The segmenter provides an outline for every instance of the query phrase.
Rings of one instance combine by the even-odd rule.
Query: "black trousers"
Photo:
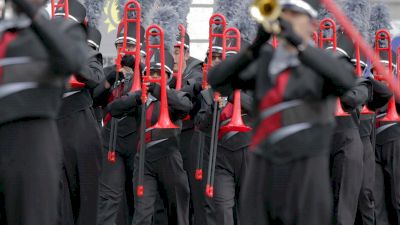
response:
[[[206,214],[208,222],[215,221],[215,224],[222,225],[235,225],[240,224],[240,219],[238,214],[239,204],[240,203],[239,198],[242,188],[243,182],[248,165],[248,153],[247,148],[239,149],[241,150],[232,151],[219,147],[217,154],[217,158],[215,172],[214,195],[212,199],[206,197],[206,200],[209,206],[207,208]]]
[[[189,225],[189,187],[186,172],[183,168],[183,164],[181,155],[178,148],[167,156],[155,161],[145,161],[144,182],[144,196],[135,198],[135,210],[132,225],[151,225],[154,219],[153,217],[155,210],[156,201],[158,196],[160,196],[167,211],[168,217],[168,224],[181,225]],[[137,187],[138,171],[138,154],[135,159],[135,166],[133,179],[134,187]]]
[[[118,136],[117,140],[116,159],[115,163],[109,162],[107,156],[109,149],[108,143],[109,143],[110,134],[109,130],[103,129],[102,133],[103,141],[103,166],[100,178],[99,191],[99,199],[97,221],[97,225],[113,225],[117,222],[124,224],[131,224],[134,210],[133,204],[134,200],[133,185],[132,181],[134,164],[134,157],[136,152],[137,138],[136,132],[124,137]]]
[[[109,162],[107,158],[108,151],[108,147],[103,149],[103,166],[102,173],[100,177],[99,196],[99,200],[97,220],[97,225],[113,225],[116,223],[118,214],[127,209],[129,214],[123,213],[122,214],[124,218],[120,218],[124,224],[129,224],[131,222],[133,213],[133,203],[134,199],[132,179],[133,171],[133,158],[125,158],[122,154],[117,152],[116,157],[116,162],[114,163]]]
[[[62,220],[62,224],[69,225],[72,220],[77,225],[96,225],[99,180],[101,165],[101,140],[98,125],[90,107],[57,120],[59,130],[64,153],[64,178],[62,182],[62,193],[65,193],[61,197],[64,204],[69,202],[68,198],[65,194],[68,192],[73,215],[70,215],[69,210],[62,210]],[[61,209],[65,209],[67,206],[63,205]]]
[[[331,178],[334,200],[334,224],[343,225],[353,225],[356,217],[358,201],[362,185],[363,175],[363,147],[359,133],[357,128],[350,128],[338,131],[334,134],[331,149]]]
[[[186,170],[188,178],[190,190],[190,208],[189,213],[190,223],[194,225],[206,225],[205,217],[204,202],[205,192],[202,181],[196,180],[195,177],[198,155],[199,148],[203,148],[204,144],[204,138],[203,134],[198,131],[185,131],[187,132],[182,132],[180,140],[181,140],[181,150],[183,161],[184,169]],[[205,175],[207,168],[206,166],[203,166],[203,179],[205,179]]]
[[[375,224],[383,225],[387,224],[396,225],[400,224],[400,138],[381,145],[377,144],[376,147],[376,155],[377,159],[376,172],[377,177],[376,178],[376,215],[377,215],[376,219],[377,223]]]
[[[361,190],[359,198],[358,207],[358,211],[356,223],[358,225],[375,225],[375,201],[374,196],[375,174],[375,154],[369,135],[361,138],[364,147],[363,152],[363,177]]]
[[[249,166],[241,193],[241,206],[240,204],[241,225],[326,225],[331,224],[332,201],[331,196],[331,190],[329,180],[329,156],[318,156],[300,159],[283,164],[275,164],[258,155],[249,152]]]
[[[62,166],[62,150],[57,127],[54,120],[44,119],[26,119],[0,125],[0,182],[3,189],[1,200],[1,204],[5,210],[5,215],[1,215],[1,224],[14,225],[53,225],[58,224],[58,215],[57,211],[59,191],[59,184]]]

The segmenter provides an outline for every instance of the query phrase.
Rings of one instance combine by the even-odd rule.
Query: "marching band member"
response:
[[[272,35],[261,28],[255,42],[249,48],[216,67],[210,72],[209,79],[210,85],[223,94],[232,89],[254,89],[255,105],[259,111],[251,146],[252,154],[241,201],[241,224],[316,224],[329,224],[331,219],[331,192],[329,178],[329,146],[334,128],[333,111],[335,102],[333,96],[341,96],[355,84],[355,78],[352,68],[328,54],[309,45],[312,33],[315,29],[313,24],[317,14],[318,1],[284,1],[279,1],[283,10],[279,20],[281,31],[279,35],[280,44],[276,51],[263,45]],[[253,60],[256,60],[253,66],[249,66]]]
[[[61,217],[64,224],[77,224],[96,225],[98,190],[101,162],[101,145],[100,132],[93,111],[92,105],[93,101],[91,93],[104,77],[102,66],[102,58],[100,53],[96,50],[88,46],[85,48],[89,55],[86,66],[73,77],[83,85],[75,86],[70,82],[70,87],[63,93],[63,101],[57,119],[57,123],[59,130],[64,153],[64,174],[62,178],[61,209]],[[86,11],[84,6],[76,0],[69,0],[68,19],[78,23],[86,28]],[[55,17],[65,17],[65,8],[58,8],[55,13]],[[90,41],[90,46],[97,42]],[[92,28],[88,31],[92,32]]]
[[[376,172],[375,152],[376,128],[376,115],[362,114],[360,120],[360,134],[364,149],[363,166],[364,170],[363,175],[363,181],[358,204],[359,218],[355,224],[375,224],[379,217],[382,217],[382,213],[376,215],[377,208],[381,208],[381,204],[377,197],[378,196],[375,188],[376,178],[375,180]],[[374,112],[386,105],[392,96],[392,94],[388,87],[382,82],[377,80],[372,77],[368,77],[372,85],[372,95],[366,105],[368,109]]]
[[[199,183],[195,178],[197,151],[197,146],[192,144],[192,139],[197,137],[198,135],[194,128],[194,118],[200,106],[198,99],[201,90],[202,74],[202,66],[203,62],[190,56],[190,37],[186,31],[184,41],[184,59],[182,63],[180,63],[180,49],[182,36],[178,34],[173,54],[174,60],[174,73],[178,73],[180,69],[182,72],[182,90],[190,95],[192,101],[193,107],[189,115],[189,118],[185,118],[182,122],[182,131],[180,137],[180,148],[183,160],[184,169],[186,170],[188,177],[190,189],[190,220],[194,220],[194,224],[203,224],[198,220],[201,220],[199,212],[203,206],[198,203],[202,193],[198,187]],[[170,86],[176,87],[176,78],[170,81]],[[182,68],[179,68],[181,64]]]
[[[43,15],[40,10],[46,1],[14,0],[7,2],[6,14],[11,15],[0,22],[5,28],[1,34],[1,50],[2,66],[0,77],[0,128],[1,180],[4,196],[1,204],[5,211],[0,220],[2,224],[41,225],[51,225],[58,224],[59,220],[58,210],[59,190],[62,168],[62,147],[55,119],[60,105],[65,80],[73,73],[78,74],[85,65],[87,53],[86,36],[82,27],[77,23],[60,19],[50,20]]]
[[[134,187],[137,191],[137,195],[134,199],[135,210],[132,225],[150,225],[158,215],[154,216],[157,203],[157,197],[161,199],[167,214],[168,224],[189,225],[189,201],[190,195],[187,175],[183,167],[182,157],[180,151],[180,142],[181,120],[187,116],[192,108],[192,103],[187,93],[170,88],[159,82],[148,83],[144,80],[148,93],[145,105],[139,100],[140,96],[133,97],[137,101],[130,101],[131,109],[136,112],[137,130],[144,129],[141,139],[143,145],[139,144],[138,150],[135,160],[133,177]],[[146,65],[143,71],[145,79],[158,80],[172,80],[174,61],[172,53],[178,31],[178,16],[173,6],[158,0],[149,11],[149,17],[145,24],[148,26],[146,33]],[[175,128],[150,128],[164,119],[169,120],[174,124],[180,124]]]
[[[367,79],[359,78],[356,85],[340,97],[340,103],[345,113],[341,114],[337,114],[335,118],[336,122],[331,147],[331,181],[333,190],[334,204],[334,224],[354,224],[356,216],[358,200],[362,185],[363,171],[363,147],[359,131],[360,117],[360,109],[368,100],[372,88],[370,83]],[[344,33],[339,33],[338,49],[337,53],[342,60],[347,64],[352,65],[349,56],[353,55],[354,49],[353,43],[350,39],[344,38]]]
[[[397,166],[400,159],[399,150],[399,139],[400,135],[399,122],[400,120],[397,113],[399,108],[398,99],[392,96],[387,105],[379,109],[377,115],[376,143],[375,150],[376,162],[375,193],[375,204],[376,224],[398,224],[400,220],[399,195],[399,169]],[[371,16],[371,30],[374,34],[374,45],[376,52],[380,55],[381,63],[392,72],[393,78],[396,71],[395,54],[390,47],[391,43],[391,37],[388,30],[390,27],[390,18],[388,8],[382,4],[373,5]],[[381,74],[374,72],[375,79],[381,79]],[[374,65],[372,67],[374,71]]]
[[[220,125],[221,129],[218,132],[218,143],[214,153],[211,153],[212,133],[213,119],[213,111],[218,109],[213,108],[213,101],[214,91],[210,88],[201,92],[201,107],[196,118],[196,126],[203,132],[204,136],[203,150],[206,154],[205,161],[208,166],[210,159],[216,154],[216,160],[211,167],[215,167],[215,172],[210,176],[214,176],[213,193],[208,193],[206,188],[207,195],[206,200],[206,218],[207,224],[221,224],[232,225],[241,220],[238,212],[240,203],[239,199],[242,189],[248,164],[248,148],[251,138],[250,127],[247,126],[251,120],[252,104],[253,98],[246,92],[230,92],[226,102],[220,98],[221,113],[220,118]],[[251,32],[256,33],[257,27],[255,23],[242,23],[242,20],[249,20],[247,10],[248,4],[242,4],[243,10],[235,19],[229,22],[230,26],[238,30],[225,30],[223,40],[226,44],[222,49],[222,57],[229,57],[237,53],[239,47],[243,48],[249,45],[247,41],[252,41],[249,37]],[[227,128],[231,125],[244,128],[241,132]],[[240,115],[245,122],[240,124],[234,116],[235,113]],[[228,38],[228,36],[233,34],[238,35],[236,38]],[[215,38],[213,43],[218,43],[219,38]],[[238,106],[242,110],[236,110]],[[216,45],[217,49],[220,46]]]
[[[116,223],[118,213],[122,206],[127,204],[130,218],[128,222],[132,220],[133,214],[133,190],[132,177],[134,165],[135,147],[138,143],[139,136],[137,130],[136,125],[135,115],[131,113],[124,107],[123,102],[130,91],[133,84],[134,56],[128,55],[123,55],[121,62],[122,70],[116,73],[116,65],[109,66],[104,69],[106,77],[102,84],[95,91],[97,104],[104,107],[106,114],[102,131],[103,148],[102,152],[103,160],[103,167],[100,179],[99,194],[99,206],[97,218],[98,225],[111,225]],[[115,160],[110,161],[108,157],[108,153],[110,149],[109,145],[112,133],[111,129],[111,117],[118,120],[116,139]],[[126,51],[135,51],[137,42],[136,37],[136,23],[128,23]],[[123,48],[124,32],[123,22],[121,23],[118,30],[115,45],[117,49]],[[141,41],[140,46],[144,40],[144,28],[141,27]],[[115,90],[121,90],[121,97],[115,96]],[[122,201],[125,192],[127,203]],[[132,95],[138,94],[135,91]]]

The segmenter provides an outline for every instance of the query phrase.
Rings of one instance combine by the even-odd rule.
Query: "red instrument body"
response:
[[[337,48],[337,27],[335,21],[329,18],[325,18],[320,22],[319,39],[319,46],[322,50],[325,46],[325,44],[332,44],[333,50],[335,52]],[[335,116],[342,117],[346,116],[350,116],[349,114],[344,111],[339,98],[337,100],[336,107]],[[330,37],[324,37],[324,30],[331,30],[332,34]]]
[[[364,39],[358,31],[358,29],[354,27],[348,18],[344,14],[337,5],[334,0],[321,0],[325,7],[336,19],[341,25],[342,28],[345,32],[353,41],[359,45],[361,51],[366,58],[370,59],[375,66],[377,73],[382,75],[382,80],[384,80],[390,84],[391,89],[396,97],[400,97],[400,91],[398,87],[397,82],[393,80],[392,75],[388,70],[386,70],[380,62],[379,55],[377,58],[375,52],[371,49],[369,45]]]
[[[391,37],[389,31],[388,31],[384,29],[381,29],[376,32],[375,39],[375,51],[378,56],[379,56],[381,52],[386,52],[388,55],[388,59],[389,73],[393,74],[392,48],[391,43]],[[385,117],[378,120],[378,122],[396,122],[400,121],[400,118],[396,110],[395,97],[393,96],[389,101],[387,111],[387,113]],[[393,90],[393,89],[397,88],[398,84],[397,79],[394,79],[394,76],[391,78],[397,82],[389,83],[389,87]],[[384,80],[382,75],[376,72],[376,69],[375,72],[375,78],[378,80]],[[380,46],[381,41],[386,43],[386,45],[382,46]]]
[[[219,133],[219,139],[227,133],[233,131],[242,132],[248,132],[252,130],[252,129],[244,124],[242,117],[241,101],[241,97],[240,90],[235,90],[234,92],[233,113],[230,122],[226,125],[220,128]],[[223,49],[222,58],[224,61],[226,58],[227,52],[233,51],[236,52],[240,52],[241,46],[241,36],[240,31],[236,28],[231,27],[225,30],[224,35]],[[227,41],[234,40],[236,44],[235,46],[227,46]]]
[[[142,97],[142,104],[146,104],[148,96],[146,84],[151,82],[160,84],[161,88],[160,111],[160,115],[158,120],[156,124],[149,129],[176,129],[180,126],[175,125],[170,118],[169,114],[167,98],[167,75],[165,69],[165,60],[164,37],[164,31],[160,26],[156,25],[152,25],[147,28],[146,33],[146,51],[147,55],[146,60],[146,75],[143,76]],[[152,78],[150,75],[150,66],[151,52],[158,49],[160,51],[161,63],[161,78]],[[150,44],[150,37],[158,37],[161,43],[158,44]]]
[[[320,22],[319,39],[319,46],[322,50],[324,48],[324,44],[326,43],[331,44],[335,52],[336,51],[337,45],[337,27],[335,21],[329,18],[325,18]],[[332,32],[332,36],[330,37],[324,37],[323,30],[331,30]]]
[[[207,64],[203,67],[203,81],[202,85],[204,89],[208,88],[207,78],[207,74],[208,70],[212,67],[213,55],[213,39],[216,38],[220,38],[222,39],[222,43],[225,43],[224,34],[226,29],[227,23],[225,17],[221,14],[216,14],[212,15],[209,21],[209,47]],[[214,190],[212,185],[208,183],[206,185],[206,195],[211,198],[213,197]],[[202,169],[197,167],[196,172],[196,179],[198,179],[202,178]],[[222,26],[222,32],[220,33],[214,33],[213,28],[213,26]],[[221,95],[217,92],[215,92],[214,99],[214,101],[218,101],[219,96]]]
[[[122,20],[122,24],[124,31],[123,45],[122,48],[117,49],[117,57],[115,60],[117,79],[115,80],[119,80],[118,77],[122,67],[121,62],[123,55],[135,55],[135,67],[132,69],[134,70],[133,83],[130,92],[134,92],[141,89],[140,70],[140,44],[139,44],[141,40],[140,35],[140,19],[141,11],[140,4],[135,0],[129,0],[124,7],[124,14]],[[127,51],[127,39],[129,23],[135,23],[136,25],[135,30],[136,28],[136,46],[135,51]],[[111,148],[108,152],[107,158],[110,163],[116,163],[116,154],[115,149]],[[121,94],[119,88],[117,88],[113,91],[113,95],[115,98],[119,98]],[[130,12],[134,12],[133,15],[136,15],[136,18],[129,18],[128,16]],[[112,132],[118,132],[115,126],[114,131]]]
[[[209,69],[212,67],[213,51],[212,52],[213,46],[213,39],[215,38],[219,38],[223,39],[223,43],[225,42],[224,37],[224,33],[226,29],[227,23],[225,17],[221,14],[215,14],[213,15],[212,15],[209,21],[209,44],[208,59],[207,63],[208,67],[207,69]],[[222,33],[214,33],[213,28],[214,24],[216,26],[222,26]]]
[[[185,49],[185,39],[186,29],[182,24],[179,25],[179,29],[181,37],[179,46],[180,52],[179,60],[178,69],[177,73],[175,75],[177,79],[177,81],[175,89],[177,90],[181,90],[182,86],[182,85],[183,65]]]
[[[169,114],[167,98],[167,75],[165,69],[165,59],[164,36],[164,31],[160,26],[153,24],[148,27],[146,31],[146,73],[143,77],[142,88],[142,93],[141,97],[142,103],[142,107],[145,107],[148,99],[147,84],[151,82],[158,83],[161,87],[160,108],[160,112],[159,117],[157,123],[153,126],[146,129],[178,129],[179,127],[174,124],[171,120]],[[144,142],[145,134],[146,127],[144,122],[144,127],[141,128],[144,136],[141,135],[141,142],[140,155],[143,154],[142,156],[139,156],[139,174],[138,183],[136,191],[138,197],[143,197],[145,189],[143,181],[144,171],[144,158],[145,146]],[[155,51],[160,51],[160,61],[161,66],[160,71],[161,75],[160,78],[151,78],[151,58]],[[150,43],[151,37],[156,37],[161,42],[157,44]],[[148,109],[143,108],[143,113]],[[145,112],[143,116],[142,120],[145,119]]]
[[[125,4],[124,11],[123,23],[124,27],[124,37],[123,46],[121,52],[126,55],[134,55],[135,59],[134,70],[133,83],[130,92],[134,92],[141,89],[141,80],[140,61],[141,53],[140,55],[141,47],[140,45],[141,41],[141,26],[140,28],[141,22],[141,7],[139,3],[135,0],[130,0]],[[136,31],[136,45],[134,51],[127,51],[127,39],[129,23],[134,23]],[[132,14],[136,16],[133,19],[128,16]],[[120,67],[120,60],[119,65]]]

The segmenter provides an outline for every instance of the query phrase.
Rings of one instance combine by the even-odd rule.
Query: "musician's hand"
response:
[[[202,90],[202,83],[200,82],[196,82],[194,85],[193,91],[195,96],[197,96]]]
[[[37,3],[35,4],[28,2],[30,1],[24,0],[12,0],[18,8],[28,16],[28,17],[33,18],[36,16],[38,11],[39,11],[40,7],[41,4]]]
[[[294,30],[291,23],[285,20],[286,19],[279,18],[279,22],[282,30],[280,34],[280,36],[286,39],[288,43],[297,48],[298,48],[302,45],[304,41]]]
[[[106,81],[110,84],[111,87],[116,81],[117,75],[117,72],[115,71],[110,72],[106,77]]]
[[[222,96],[218,97],[218,105],[220,109],[224,108],[227,104],[228,101],[226,100],[228,100],[227,97],[220,97]]]
[[[125,78],[126,77],[129,75],[133,75],[133,71],[131,67],[128,67],[124,66],[123,68],[122,66],[120,73],[121,71]]]
[[[106,89],[110,89],[111,88],[111,84],[107,81],[104,82],[104,86]]]
[[[176,76],[174,76],[169,80],[168,85],[170,88],[176,89],[177,80]]]
[[[160,100],[161,94],[161,86],[157,83],[152,83],[148,84],[148,92],[152,94],[153,96],[159,100]]]
[[[253,45],[257,45],[261,47],[264,44],[271,38],[272,34],[267,32],[262,25],[259,25],[257,35],[253,43]]]

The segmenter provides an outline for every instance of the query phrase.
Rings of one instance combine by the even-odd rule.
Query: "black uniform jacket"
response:
[[[101,84],[96,87],[93,94],[94,100],[94,105],[98,107],[102,107],[104,112],[102,113],[106,116],[104,118],[103,137],[103,141],[107,142],[108,137],[110,134],[110,129],[111,125],[110,121],[112,117],[116,118],[118,121],[117,136],[120,138],[126,138],[130,137],[137,136],[137,126],[135,116],[130,110],[129,108],[125,109],[123,104],[130,90],[132,83],[132,77],[128,75],[125,79],[122,73],[118,73],[118,81],[116,81],[117,77],[115,69],[115,65],[113,65],[105,68],[104,69],[105,78],[101,82]],[[106,80],[112,86],[109,88],[105,88],[104,83]],[[120,100],[115,95],[118,89],[121,93]],[[116,151],[127,151],[127,149],[123,149],[117,147]],[[133,151],[137,146],[132,146]],[[125,146],[121,147],[125,148]]]
[[[150,95],[146,105],[147,109],[146,114],[146,160],[153,161],[164,157],[175,151],[179,151],[179,135],[181,131],[181,120],[187,116],[192,108],[192,104],[187,93],[171,89],[167,90],[167,96],[169,115],[174,124],[178,125],[180,129],[148,129],[152,126],[159,120],[160,104],[159,98],[160,98],[159,86],[153,95]],[[126,114],[132,115],[136,122],[137,127],[135,128],[138,132],[141,119],[141,108],[143,107],[140,100],[141,91],[136,91],[138,92],[128,94],[113,102],[110,108],[111,115],[116,116]]]
[[[268,159],[277,162],[286,162],[291,160],[314,155],[328,154],[334,123],[334,116],[335,96],[341,96],[354,86],[356,80],[352,68],[324,51],[310,46],[299,53],[297,57],[299,64],[288,68],[276,76],[270,74],[269,69],[276,65],[270,65],[275,50],[267,45],[261,52],[259,57],[253,62],[252,54],[247,51],[241,53],[228,59],[210,71],[208,80],[211,86],[223,94],[233,89],[254,90],[254,110],[257,114],[251,148]]]
[[[182,132],[193,130],[194,126],[194,118],[196,114],[200,108],[201,104],[199,97],[200,90],[202,79],[202,66],[201,66],[203,62],[198,60],[194,58],[190,58],[187,62],[187,67],[183,73],[182,82],[183,84],[182,91],[188,93],[192,101],[193,108],[190,112],[190,117],[184,118],[183,123]],[[181,140],[189,142],[192,140]]]
[[[75,74],[78,81],[84,83],[85,87],[79,90],[67,90],[66,93],[73,92],[77,91],[78,92],[64,98],[62,104],[58,118],[61,118],[69,115],[72,113],[91,107],[93,103],[92,95],[94,87],[97,87],[104,78],[102,58],[102,54],[100,52],[96,51],[89,47],[87,47],[88,55],[87,63],[81,70],[79,73]]]
[[[0,44],[0,56],[3,61],[0,70],[0,124],[6,122],[26,118],[55,118],[61,102],[62,91],[66,80],[71,74],[79,72],[84,65],[86,57],[86,36],[81,26],[75,22],[67,21],[63,19],[48,20],[39,16],[32,24],[29,19],[21,17],[12,21],[1,21],[2,24],[6,24],[0,32],[2,40]]]
[[[372,85],[372,92],[366,104],[368,109],[374,112],[378,109],[386,105],[391,97],[392,93],[386,85],[379,81],[369,78]],[[360,137],[369,137],[374,145],[375,141],[375,114],[361,114],[360,133]]]
[[[377,116],[377,121],[376,140],[376,144],[381,146],[389,142],[399,140],[400,136],[400,122],[398,121],[382,121],[386,115],[388,111],[389,103],[378,109]],[[400,110],[400,104],[396,98],[395,107],[396,111],[399,112]],[[387,87],[383,85],[382,90],[383,91],[384,91],[383,87],[386,87],[386,90],[385,96],[387,97],[391,96],[392,98],[392,95],[389,95],[388,91],[392,94],[392,92],[387,89]]]
[[[343,131],[343,135],[347,136],[345,130],[349,131],[348,128],[353,129],[358,132],[360,125],[360,120],[361,114],[360,114],[362,106],[368,102],[370,97],[372,93],[372,85],[369,79],[362,78],[358,78],[356,85],[347,92],[344,95],[340,97],[340,100],[343,110],[349,114],[348,116],[336,116],[336,125],[335,132],[337,133]]]

